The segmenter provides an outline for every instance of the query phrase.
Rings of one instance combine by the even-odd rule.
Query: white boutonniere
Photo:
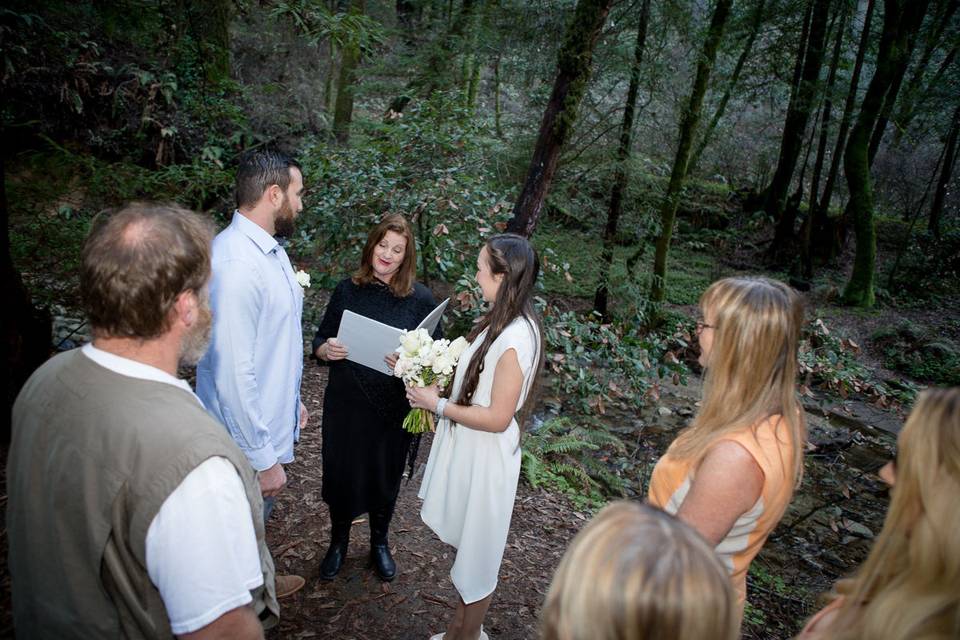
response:
[[[305,271],[301,269],[296,272],[296,277],[297,281],[301,287],[306,288],[310,288],[310,274]]]

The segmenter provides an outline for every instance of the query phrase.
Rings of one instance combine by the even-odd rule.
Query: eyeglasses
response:
[[[695,324],[696,324],[696,334],[699,336],[706,329],[716,329],[716,325],[711,325],[701,320],[697,320]]]

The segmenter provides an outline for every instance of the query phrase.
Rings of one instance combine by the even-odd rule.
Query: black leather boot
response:
[[[320,565],[320,578],[324,580],[332,580],[337,576],[347,555],[349,536],[352,519],[332,519],[331,539],[330,545]]]
[[[396,564],[390,552],[387,536],[394,505],[392,503],[383,508],[370,512],[370,529],[371,535],[370,556],[372,565],[380,579],[388,582],[394,580],[397,574]]]

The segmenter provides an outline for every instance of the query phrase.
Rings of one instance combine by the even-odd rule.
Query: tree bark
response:
[[[826,89],[824,95],[818,148],[813,171],[807,216],[801,230],[801,272],[804,278],[810,279],[813,271],[810,246],[813,228],[822,228],[823,221],[814,217],[818,210],[818,201],[822,171],[825,160],[832,109],[834,88],[845,36],[847,19],[849,14],[849,3],[842,1],[836,32],[836,36],[829,69]]]
[[[618,223],[622,208],[622,201],[629,177],[629,163],[636,103],[640,79],[640,70],[643,58],[649,19],[650,0],[643,0],[637,31],[634,60],[631,67],[630,79],[621,128],[617,159],[617,164],[604,233],[598,284],[595,294],[594,309],[605,321],[609,319],[608,308],[608,287]]]
[[[495,131],[497,138],[503,138],[503,134],[501,124],[501,91],[500,68],[501,58],[498,53],[494,63],[494,111]]]
[[[842,115],[830,166],[823,193],[819,200],[817,211],[813,214],[816,219],[823,221],[827,219],[833,191],[839,171],[840,164],[844,156],[844,152],[858,93],[859,80],[870,39],[872,17],[875,4],[874,0],[867,0],[861,36]],[[816,247],[825,250],[824,257],[833,257],[839,249],[831,239],[822,238],[817,243],[811,243],[812,248]],[[819,237],[824,227],[814,228],[814,233]]]
[[[960,0],[941,0],[938,4],[938,8],[935,19],[924,40],[924,49],[902,95],[900,108],[894,120],[895,124],[894,144],[899,144],[909,122],[912,118],[912,111],[925,74],[934,53],[940,45],[943,34],[954,14],[960,6]]]
[[[869,163],[869,146],[872,132],[880,115],[884,100],[894,80],[897,69],[908,50],[910,40],[918,29],[929,0],[885,0],[884,22],[875,71],[863,100],[858,118],[851,132],[844,156],[844,168],[850,194],[849,210],[854,223],[856,238],[856,250],[853,269],[843,295],[845,303],[853,306],[872,307],[875,303],[875,291],[876,231],[874,217],[874,202]]]
[[[661,222],[661,233],[657,240],[650,296],[652,302],[660,303],[664,302],[666,291],[666,265],[672,233],[681,191],[686,175],[691,147],[701,115],[702,105],[710,75],[732,4],[732,0],[717,0],[698,64],[691,94],[680,120],[678,148],[675,157],[667,190],[662,203],[660,212]]]
[[[945,147],[943,165],[941,170],[929,216],[928,230],[939,240],[941,236],[941,219],[947,187],[950,181],[955,164],[957,153],[958,128],[960,130],[960,105],[958,105],[953,116]]]
[[[8,373],[5,377],[5,404],[0,424],[0,446],[9,443],[11,432],[11,411],[15,398],[28,378],[46,359],[50,354],[51,322],[49,313],[35,308],[12,259],[9,231],[9,215],[5,190],[5,174],[3,154],[0,155],[0,235],[0,265],[4,299],[6,308],[2,319],[5,360]]]
[[[868,159],[871,167],[877,154],[895,105],[916,44],[917,34],[915,33],[908,37],[905,54],[900,59],[894,71],[892,82],[885,96],[878,119],[871,136],[868,152]],[[920,23],[924,14],[920,13]],[[908,7],[905,11],[912,11]]]
[[[765,208],[769,216],[777,222],[774,239],[769,251],[769,256],[779,263],[785,262],[784,257],[793,241],[796,210],[785,207],[787,195],[793,177],[808,121],[813,107],[823,56],[830,0],[812,0],[814,4],[802,73],[799,86],[795,94],[796,100],[789,105],[783,132],[778,163],[769,189]]]
[[[356,72],[360,59],[360,48],[359,43],[355,38],[345,43],[342,49],[340,71],[337,86],[333,128],[334,136],[338,144],[344,145],[349,141],[350,127],[354,103],[354,91],[356,80]],[[363,15],[365,8],[365,0],[351,0],[350,12],[357,15]]]
[[[414,82],[422,87],[425,95],[429,95],[436,91],[445,90],[457,84],[452,62],[456,60],[458,51],[463,49],[462,43],[473,20],[473,16],[477,7],[475,0],[463,0],[460,10],[445,34],[432,45],[427,60],[424,73],[419,80]],[[453,6],[451,1],[449,8],[451,15]]]
[[[614,0],[578,0],[573,19],[569,25],[558,58],[558,71],[549,100],[542,119],[533,155],[522,190],[515,206],[506,230],[529,237],[535,229],[556,170],[560,152],[576,121],[578,108],[590,75],[593,49]]]
[[[900,129],[905,131],[910,125],[918,110],[930,94],[932,88],[941,86],[945,73],[952,68],[955,62],[957,56],[960,51],[960,42],[951,48],[941,62],[937,70],[926,86],[923,91],[920,91],[914,102],[910,107],[910,111],[906,114],[898,119],[898,125]]]
[[[763,22],[765,14],[766,0],[757,0],[752,16],[750,31],[739,57],[714,114],[704,132],[697,147],[688,164],[688,174],[693,173],[698,165],[704,151],[710,142],[713,134],[724,113],[733,91],[738,82],[746,62],[749,58],[752,48]]]

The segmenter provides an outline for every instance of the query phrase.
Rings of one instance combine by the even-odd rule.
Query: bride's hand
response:
[[[418,387],[410,386],[406,387],[406,395],[411,407],[425,409],[435,413],[440,396],[439,387],[435,384],[427,387]]]

